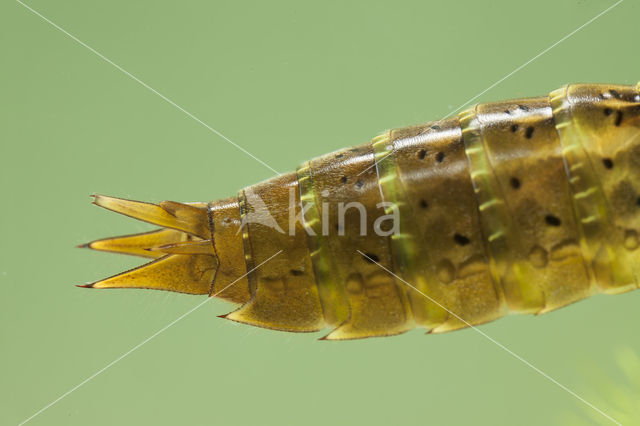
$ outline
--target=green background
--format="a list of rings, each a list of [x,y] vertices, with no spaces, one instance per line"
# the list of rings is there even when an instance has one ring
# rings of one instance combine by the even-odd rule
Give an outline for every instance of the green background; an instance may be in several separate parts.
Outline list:
[[[0,232],[0,424],[19,423],[202,301],[200,297],[148,291],[90,291],[73,287],[140,264],[136,259],[73,248],[78,244],[101,237],[148,230],[149,226],[92,206],[88,195],[98,193],[142,200],[206,201],[235,194],[238,189],[273,176],[272,172],[15,1],[0,4]],[[279,171],[293,170],[301,161],[369,139],[385,129],[439,119],[614,3],[602,0],[559,1],[357,2],[256,2],[30,1],[28,5]],[[341,343],[316,341],[322,334],[291,334],[248,327],[216,318],[232,307],[212,300],[30,421],[32,425],[195,424],[256,425],[429,424],[520,425],[606,423],[578,400],[473,330],[428,337],[416,330],[402,336]],[[481,327],[482,331],[607,412],[609,403],[599,375],[624,384],[615,355],[619,347],[640,352],[640,292],[617,296],[598,296],[544,316],[513,316]],[[478,98],[482,101],[543,94],[569,82],[635,83],[640,77],[638,2],[626,1]]]

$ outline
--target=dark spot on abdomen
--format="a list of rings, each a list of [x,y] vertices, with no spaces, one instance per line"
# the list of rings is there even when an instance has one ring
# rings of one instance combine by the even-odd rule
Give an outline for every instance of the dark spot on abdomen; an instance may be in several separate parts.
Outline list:
[[[616,111],[616,113],[615,126],[620,126],[621,122],[622,122],[623,114],[621,111]]]
[[[464,246],[469,244],[470,242],[469,238],[463,235],[455,233],[454,238],[455,243],[461,246]]]
[[[530,126],[526,128],[525,136],[528,140],[529,139],[531,138],[534,132],[534,127]]]
[[[369,263],[378,263],[380,260],[378,256],[372,253],[365,253],[364,256],[364,260]]]
[[[557,217],[553,215],[549,214],[545,216],[545,221],[548,225],[552,226],[556,226],[556,227],[561,225],[561,220]]]

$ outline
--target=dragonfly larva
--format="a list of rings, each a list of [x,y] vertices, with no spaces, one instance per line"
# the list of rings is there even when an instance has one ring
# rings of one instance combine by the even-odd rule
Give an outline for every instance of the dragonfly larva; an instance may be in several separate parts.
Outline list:
[[[574,84],[551,92],[549,96],[479,104],[450,119],[387,131],[367,143],[316,158],[287,173],[241,190],[237,196],[207,203],[164,202],[153,204],[95,195],[97,205],[162,227],[147,233],[98,240],[85,245],[89,248],[154,258],[149,264],[85,286],[93,288],[146,288],[215,296],[240,305],[225,318],[252,325],[293,332],[308,332],[331,327],[326,339],[346,339],[399,334],[417,326],[437,333],[492,321],[508,313],[545,313],[597,293],[616,294],[637,288],[640,274],[640,94],[637,86]]]

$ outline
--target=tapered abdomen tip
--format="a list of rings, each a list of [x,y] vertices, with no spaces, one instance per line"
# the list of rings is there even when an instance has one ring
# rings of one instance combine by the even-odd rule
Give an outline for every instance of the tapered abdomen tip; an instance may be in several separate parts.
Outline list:
[[[93,285],[94,284],[84,284],[82,285],[76,285],[76,287],[83,288],[94,288]]]

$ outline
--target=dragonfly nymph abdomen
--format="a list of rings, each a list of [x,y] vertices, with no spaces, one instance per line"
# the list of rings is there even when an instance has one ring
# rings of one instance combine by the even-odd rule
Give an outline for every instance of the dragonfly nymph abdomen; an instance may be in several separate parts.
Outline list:
[[[399,334],[417,326],[438,333],[490,321],[510,313],[545,313],[597,293],[616,294],[637,288],[640,275],[640,95],[637,86],[573,84],[551,92],[548,96],[479,104],[450,119],[387,131],[367,143],[316,158],[287,173],[241,190],[237,196],[207,203],[145,203],[95,195],[96,205],[161,226],[157,231],[90,242],[89,248],[154,258],[151,263],[89,285],[93,288],[149,288],[220,297],[240,306],[225,318],[248,324],[285,331],[308,332],[331,327],[326,339],[347,339]]]

